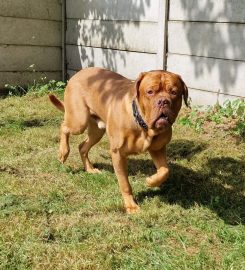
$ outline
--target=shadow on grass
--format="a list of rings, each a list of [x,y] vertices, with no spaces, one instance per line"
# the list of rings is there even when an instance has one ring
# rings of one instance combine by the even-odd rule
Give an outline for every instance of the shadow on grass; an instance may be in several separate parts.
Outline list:
[[[198,153],[201,152],[206,149],[207,145],[205,143],[201,142],[196,142],[185,140],[175,140],[170,143],[167,149],[167,156],[169,160],[176,160],[185,158],[188,160],[189,160]]]
[[[187,209],[197,204],[206,206],[216,212],[226,223],[233,224],[245,223],[245,198],[242,194],[242,189],[237,188],[236,181],[232,182],[232,175],[229,181],[229,186],[225,186],[228,177],[221,175],[213,175],[211,171],[206,173],[201,171],[196,172],[180,165],[171,163],[170,165],[171,173],[170,177],[166,183],[160,188],[156,190],[149,190],[138,193],[136,197],[138,202],[143,202],[146,197],[153,197],[158,196],[161,200],[163,202],[171,204],[178,204]],[[217,171],[223,169],[224,173],[231,174],[234,172],[228,170],[224,170],[223,163],[223,159],[218,160],[216,159],[211,159],[210,162],[216,165]],[[233,159],[233,164],[237,170],[245,166],[240,163],[235,163]]]
[[[50,118],[48,119],[32,119],[28,120],[18,119],[17,120],[11,119],[6,120],[8,121],[0,122],[0,128],[12,129],[16,129],[23,130],[27,128],[43,127],[44,126],[57,124],[59,121],[60,120],[55,118],[51,119]]]
[[[241,223],[245,224],[245,198],[242,193],[244,187],[245,169],[245,163],[229,157],[216,158],[210,158],[201,170],[195,171],[175,163],[175,160],[186,158],[185,159],[190,160],[196,154],[202,151],[206,148],[206,144],[185,140],[180,140],[170,143],[168,150],[168,157],[170,160],[170,167],[171,173],[167,182],[158,189],[149,189],[136,194],[136,200],[141,203],[147,198],[158,196],[162,202],[170,204],[178,204],[182,207],[188,209],[196,204],[205,206],[216,212],[219,217],[223,219],[226,223],[234,225]],[[140,173],[147,175],[151,175],[155,170],[152,160],[134,159],[129,159],[129,175],[136,175]],[[113,172],[113,167],[107,164],[99,163],[96,167]]]
[[[128,172],[130,176],[135,176],[139,174],[147,174],[145,175],[152,174],[155,170],[155,168],[153,164],[152,160],[145,160],[129,159],[128,162]],[[104,163],[95,163],[94,166],[100,170],[105,170],[111,173],[114,173],[114,169],[112,165],[112,162],[110,161],[111,162],[110,164]]]
[[[168,160],[176,160],[185,158],[189,160],[197,153],[202,151],[206,148],[206,144],[199,142],[195,142],[184,140],[176,140],[169,145],[167,153]],[[136,158],[136,159],[129,158],[128,163],[128,169],[129,175],[136,176],[134,175],[142,174],[149,175],[154,173],[155,171],[155,167],[152,160],[150,159],[144,159],[146,160]],[[110,159],[110,164],[102,163],[97,163],[96,162],[95,167],[99,169],[108,171],[114,174],[114,170],[111,162],[111,158],[107,156],[101,156],[105,159]]]
[[[158,189],[152,190],[149,189],[139,193],[135,196],[138,202],[143,202],[146,198],[158,196],[162,202],[173,204],[178,204],[182,207],[188,209],[196,204],[205,206],[216,212],[219,217],[229,224],[234,225],[241,223],[245,224],[245,198],[242,193],[244,189],[245,167],[245,163],[228,157],[214,158],[210,158],[201,170],[195,171],[175,163],[172,161],[169,165],[171,173],[167,182]],[[170,156],[173,160],[176,159],[181,158],[181,150],[174,155],[175,148],[178,144],[177,142],[174,146],[174,152],[172,152],[170,146]],[[200,147],[194,147],[198,152],[203,149],[204,145]],[[186,145],[195,144],[195,142],[186,141]],[[145,166],[145,161],[139,160],[142,163],[141,166]],[[189,158],[190,156],[187,152],[185,158]],[[195,154],[191,153],[192,157]]]

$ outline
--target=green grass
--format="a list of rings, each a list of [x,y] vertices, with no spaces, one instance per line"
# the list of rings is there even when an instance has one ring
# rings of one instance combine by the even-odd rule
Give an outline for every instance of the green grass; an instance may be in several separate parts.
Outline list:
[[[245,100],[241,98],[241,99],[226,100],[221,107],[221,105],[217,104],[214,106],[210,106],[205,109],[202,107],[194,106],[192,110],[185,110],[182,117],[179,117],[178,122],[180,124],[194,128],[198,132],[207,132],[207,133],[211,130],[222,130],[239,140],[245,141]]]
[[[245,163],[244,143],[235,139],[223,130],[218,130],[198,133],[190,127],[175,123],[173,140],[168,148],[168,154],[171,173],[169,181],[159,189],[149,189],[145,187],[145,177],[154,171],[154,167],[147,154],[131,157],[129,164],[130,180],[137,200],[142,210],[134,215],[125,215],[116,178],[114,174],[108,149],[108,142],[106,136],[91,152],[91,158],[97,167],[102,170],[102,175],[89,175],[83,171],[77,147],[86,135],[71,137],[71,153],[65,165],[61,165],[57,160],[57,154],[59,138],[59,125],[63,116],[50,104],[46,95],[29,94],[21,97],[10,97],[0,100],[0,269],[148,269],[170,270],[185,269],[245,269],[245,200],[244,193]]]

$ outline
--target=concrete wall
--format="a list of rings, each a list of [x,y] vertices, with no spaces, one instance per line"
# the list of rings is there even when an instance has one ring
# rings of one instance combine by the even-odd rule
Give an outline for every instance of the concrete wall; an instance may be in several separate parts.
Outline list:
[[[166,69],[180,74],[186,82],[190,90],[190,95],[194,104],[214,104],[218,101],[222,102],[228,98],[245,97],[244,77],[245,71],[245,0],[140,0],[66,0],[67,27],[66,36],[67,70],[69,76],[73,75],[77,70],[90,66],[101,66],[118,72],[131,79],[135,79],[141,71],[155,69]],[[25,85],[45,76],[49,79],[61,79],[61,0],[0,0],[0,89],[5,83]]]
[[[3,88],[5,84],[20,85],[24,86],[34,81],[44,77],[51,79],[61,80],[61,1],[59,0],[10,0],[0,0],[0,88]]]
[[[125,0],[121,1],[115,0],[96,0],[92,1],[86,0],[71,0],[67,2],[67,31],[66,35],[67,61],[68,73],[70,76],[80,69],[90,66],[98,66],[105,67],[120,73],[129,78],[135,79],[141,71],[159,68],[163,68],[163,37],[165,9],[165,1],[153,0]]]
[[[67,4],[67,53],[68,75],[73,75],[77,70],[90,66],[102,66],[118,72],[134,80],[139,72],[158,68],[166,68],[181,75],[186,82],[190,90],[190,95],[194,104],[213,104],[218,101],[222,103],[225,99],[230,98],[245,97],[245,89],[243,81],[245,71],[245,0],[224,0],[220,1],[214,0],[126,0],[122,1],[116,0],[69,0]]]
[[[230,98],[245,97],[245,87],[244,83],[245,71],[245,0],[224,0],[220,1],[214,0],[203,0],[199,1],[193,0],[170,0],[169,5],[168,40],[168,49],[167,68],[172,71],[181,74],[190,89],[190,94],[194,104],[214,104],[218,100],[222,103],[225,99]]]

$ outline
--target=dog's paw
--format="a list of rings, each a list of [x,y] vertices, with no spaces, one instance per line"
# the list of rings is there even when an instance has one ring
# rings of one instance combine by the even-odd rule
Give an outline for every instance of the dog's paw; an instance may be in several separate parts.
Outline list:
[[[169,175],[169,169],[167,168],[160,168],[157,172],[157,173],[151,176],[146,178],[146,185],[149,187],[158,187],[168,179]]]
[[[60,151],[59,154],[58,159],[59,157],[59,160],[63,165],[66,160],[69,154],[69,150],[66,151],[64,152],[65,151]]]
[[[102,173],[99,169],[95,168],[88,168],[87,167],[86,172],[93,174],[99,174],[97,173],[101,174]]]
[[[151,176],[152,177],[147,177],[146,179],[146,183],[147,187],[158,187],[164,182],[162,178]]]
[[[132,214],[136,213],[140,211],[140,207],[136,204],[134,205],[125,207],[127,215],[128,214]]]

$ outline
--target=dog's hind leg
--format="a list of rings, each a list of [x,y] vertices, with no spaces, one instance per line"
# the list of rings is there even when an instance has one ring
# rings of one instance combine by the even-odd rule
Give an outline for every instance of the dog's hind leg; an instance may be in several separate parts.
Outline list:
[[[69,130],[65,124],[66,123],[62,123],[61,125],[60,132],[60,140],[59,155],[59,159],[61,163],[64,163],[66,160],[68,156],[70,151],[69,142],[70,131]]]
[[[61,124],[60,139],[59,158],[60,162],[63,163],[65,162],[69,154],[70,150],[69,143],[69,139],[70,135],[75,135],[82,134],[85,130],[87,127],[87,125],[86,124],[82,125],[78,125],[81,127],[79,128],[69,127],[64,121],[62,125]]]
[[[89,113],[88,108],[87,108],[82,100],[80,100],[76,102],[72,102],[73,106],[67,106],[69,107],[65,109],[65,114],[64,121],[61,126],[60,133],[60,141],[59,156],[59,160],[63,163],[64,163],[68,156],[70,151],[69,143],[69,139],[70,135],[78,135],[84,132],[88,125]]]
[[[86,140],[79,145],[79,151],[84,167],[85,171],[86,171],[90,173],[96,173],[101,172],[97,169],[95,169],[89,159],[88,154],[88,153],[92,146],[99,142],[100,140],[103,136],[105,132],[105,129],[103,128],[99,128],[97,122],[92,118],[90,118],[88,124],[88,136]]]

